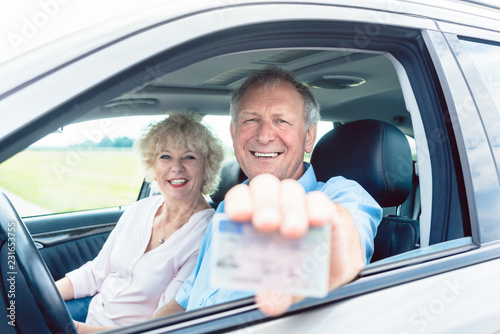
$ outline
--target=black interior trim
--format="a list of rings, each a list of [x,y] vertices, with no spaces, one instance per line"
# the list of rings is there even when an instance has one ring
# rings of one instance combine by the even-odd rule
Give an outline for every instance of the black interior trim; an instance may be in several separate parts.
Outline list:
[[[55,231],[84,229],[90,226],[98,226],[112,224],[116,224],[126,208],[120,207],[116,208],[91,210],[67,213],[40,216],[24,218],[25,224],[32,235],[38,235],[46,233],[51,233]]]
[[[76,229],[68,229],[52,232],[41,233],[32,235],[34,241],[39,243],[45,246],[51,246],[85,237],[92,236],[98,234],[111,232],[116,225],[116,223],[112,223],[108,224],[90,226]]]
[[[141,199],[149,197],[151,192],[151,188],[150,183],[145,180],[144,179],[138,196],[137,201],[141,200]]]

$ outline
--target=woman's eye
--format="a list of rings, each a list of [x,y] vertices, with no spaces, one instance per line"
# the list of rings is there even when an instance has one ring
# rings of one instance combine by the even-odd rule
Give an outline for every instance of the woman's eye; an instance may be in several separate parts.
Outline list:
[[[166,154],[163,154],[158,158],[163,159],[170,159],[171,157],[170,156]]]
[[[192,155],[187,155],[189,156],[185,156],[184,159],[187,160],[196,160],[196,157]]]

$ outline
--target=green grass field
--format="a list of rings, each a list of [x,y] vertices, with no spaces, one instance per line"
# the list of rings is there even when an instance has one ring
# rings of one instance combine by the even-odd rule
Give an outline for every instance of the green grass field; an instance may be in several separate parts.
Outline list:
[[[58,150],[27,150],[22,152],[0,165],[0,187],[35,205],[45,209],[50,212],[65,212],[132,204],[137,198],[143,178],[143,174],[135,153],[130,149],[101,149],[93,148],[86,151],[78,151],[74,149]]]

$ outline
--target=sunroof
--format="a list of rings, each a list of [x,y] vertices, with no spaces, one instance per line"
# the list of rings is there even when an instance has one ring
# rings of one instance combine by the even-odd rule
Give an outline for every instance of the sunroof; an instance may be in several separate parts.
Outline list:
[[[247,77],[253,72],[258,71],[254,68],[235,68],[230,70],[216,76],[208,80],[201,85],[206,86],[206,85],[210,86],[228,86],[234,83]]]
[[[285,65],[303,58],[323,52],[323,50],[284,50],[257,60],[253,63],[263,64]]]

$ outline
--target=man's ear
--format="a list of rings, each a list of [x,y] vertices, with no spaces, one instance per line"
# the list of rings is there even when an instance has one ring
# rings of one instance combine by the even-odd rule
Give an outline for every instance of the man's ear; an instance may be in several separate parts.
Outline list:
[[[233,121],[232,119],[230,122],[230,133],[232,138],[232,142],[234,143],[235,137],[235,131],[236,131],[234,122]]]
[[[316,140],[317,128],[317,123],[316,123],[310,127],[306,130],[306,134],[305,151],[308,155],[309,154],[311,153]]]

